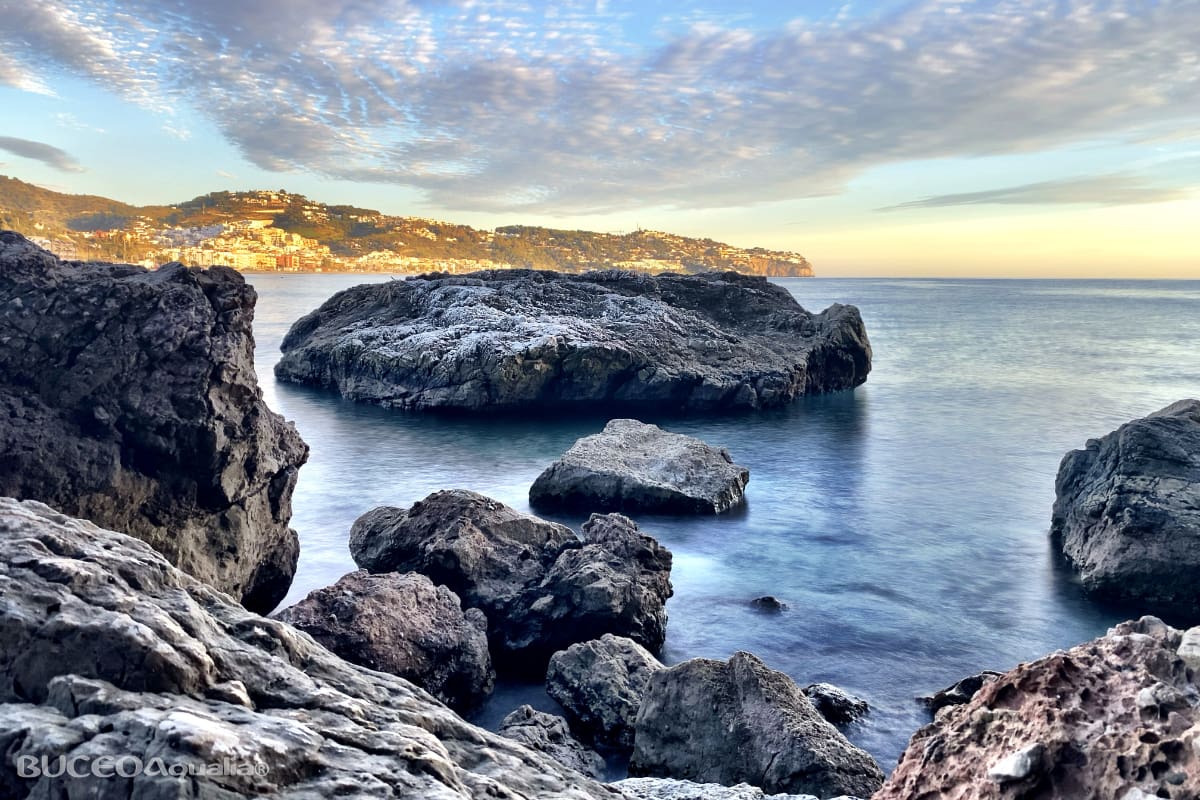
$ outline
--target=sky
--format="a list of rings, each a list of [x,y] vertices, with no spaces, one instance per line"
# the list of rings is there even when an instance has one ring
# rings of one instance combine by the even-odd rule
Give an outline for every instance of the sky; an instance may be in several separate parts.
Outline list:
[[[319,200],[477,225],[531,224],[619,232],[648,228],[804,253],[821,276],[906,275],[1200,278],[1200,0],[876,0],[869,2],[718,0],[599,0],[540,3],[517,0],[0,0],[0,172],[61,191],[98,194],[138,204],[174,203],[218,189],[283,188]]]

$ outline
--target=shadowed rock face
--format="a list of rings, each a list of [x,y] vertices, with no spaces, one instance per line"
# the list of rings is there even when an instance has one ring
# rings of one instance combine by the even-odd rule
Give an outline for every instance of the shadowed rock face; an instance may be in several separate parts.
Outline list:
[[[170,264],[155,272],[129,265],[64,263],[12,232],[0,232],[0,495],[38,500],[145,540],[183,570],[236,597],[253,610],[270,610],[286,593],[295,570],[299,542],[289,526],[292,490],[308,450],[292,425],[266,407],[254,374],[251,325],[256,295],[237,272],[218,267],[203,271]]]
[[[528,705],[522,705],[504,718],[498,733],[503,736],[518,742],[536,751],[547,755],[560,764],[590,777],[601,777],[605,764],[603,758],[580,742],[571,734],[567,721],[562,717],[539,711]]]
[[[38,503],[0,499],[0,709],[0,798],[84,797],[107,800],[266,796],[292,799],[402,797],[435,800],[501,799],[618,800],[621,795],[511,741],[468,724],[428,694],[403,679],[348,664],[284,622],[258,616],[172,566],[144,542],[62,515]],[[21,756],[135,756],[201,771],[188,778],[146,774],[129,780],[95,776],[23,778],[17,770]],[[227,761],[235,767],[228,776],[205,774],[204,766]]]
[[[803,310],[786,290],[760,278],[725,273],[650,276],[618,270],[577,275],[523,270],[496,270],[457,276],[436,274],[345,290],[296,323],[284,340],[276,375],[281,380],[332,388],[348,398],[408,409],[492,410],[613,408],[691,410],[755,409],[782,405],[803,394],[848,389],[863,383],[870,368],[871,350],[859,313],[853,306],[835,305],[817,315]]]
[[[1138,602],[1144,607],[1168,611],[1200,621],[1200,400],[1183,400],[1143,419],[1135,420],[1065,456],[1059,469],[1052,523],[1053,538],[1079,574],[1084,587],[1095,594]]]
[[[1103,638],[1022,665],[981,687],[969,702],[941,710],[933,723],[917,731],[889,780],[872,800],[958,800],[965,797],[986,800],[1105,798],[1144,800],[1157,797],[1182,799],[1200,797],[1200,699],[1195,672],[1178,653],[1184,636],[1153,617],[1117,625]]]

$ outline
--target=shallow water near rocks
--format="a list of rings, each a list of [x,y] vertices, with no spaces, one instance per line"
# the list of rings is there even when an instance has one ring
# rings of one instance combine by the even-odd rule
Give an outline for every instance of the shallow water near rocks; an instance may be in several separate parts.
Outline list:
[[[860,306],[875,351],[874,369],[866,384],[853,392],[805,399],[785,409],[728,417],[644,418],[728,449],[752,473],[744,508],[716,517],[639,516],[638,523],[675,553],[665,662],[701,656],[724,659],[737,650],[750,650],[803,685],[827,680],[869,700],[873,711],[846,732],[890,770],[913,732],[929,719],[913,698],[983,669],[1001,669],[1083,641],[1141,610],[1107,608],[1085,599],[1052,555],[1047,535],[1057,464],[1066,451],[1178,399],[1200,396],[1200,282],[779,279],[811,311],[839,301]],[[250,276],[260,296],[255,326],[259,377],[269,404],[294,422],[313,450],[292,500],[303,552],[287,605],[355,568],[346,545],[350,523],[377,504],[407,505],[440,488],[469,488],[528,511],[527,489],[537,475],[577,438],[601,430],[606,418],[508,419],[416,415],[352,403],[325,392],[275,383],[272,372],[282,337],[293,322],[342,288],[378,278],[344,275]],[[540,686],[504,685],[477,720],[492,727],[522,701],[553,710]],[[776,615],[754,609],[749,601],[766,593],[782,599],[789,607]],[[577,527],[581,517],[554,516]]]

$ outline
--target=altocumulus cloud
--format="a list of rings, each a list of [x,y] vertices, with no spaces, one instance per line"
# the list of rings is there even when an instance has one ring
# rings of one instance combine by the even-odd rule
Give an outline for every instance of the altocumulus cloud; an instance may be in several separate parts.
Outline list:
[[[169,0],[46,0],[36,3],[2,0],[0,83],[39,85],[61,70],[94,81],[145,107],[166,109],[182,101],[203,112],[255,165],[272,170],[307,170],[334,178],[412,184],[445,207],[576,212],[655,204],[707,207],[832,193],[870,166],[903,160],[1029,151],[1097,137],[1141,136],[1153,128],[1194,126],[1200,102],[1200,63],[1195,46],[1200,10],[1197,0],[1109,0],[1105,2],[1024,0],[917,0],[884,15],[819,22],[799,20],[766,31],[711,17],[685,27],[662,20],[653,43],[626,33],[622,22],[630,13],[644,15],[647,4],[609,2],[601,15],[593,2],[559,2],[536,8],[514,0],[295,0],[285,5],[222,0],[183,4]]]
[[[53,168],[66,172],[83,172],[84,169],[73,156],[59,148],[40,142],[20,138],[0,136],[0,149],[21,157],[39,161]]]
[[[1189,194],[1185,189],[1152,184],[1140,176],[1117,174],[1031,183],[982,191],[936,195],[877,209],[879,211],[890,211],[988,204],[1067,204],[1122,205],[1164,202],[1186,198]]]

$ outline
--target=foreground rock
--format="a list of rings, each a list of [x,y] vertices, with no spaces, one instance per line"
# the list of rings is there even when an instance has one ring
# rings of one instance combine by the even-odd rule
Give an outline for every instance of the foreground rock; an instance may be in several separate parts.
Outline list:
[[[1078,572],[1084,587],[1095,594],[1131,600],[1200,619],[1200,401],[1185,399],[1145,418],[1132,421],[1098,440],[1089,440],[1085,449],[1069,452],[1061,463],[1056,483],[1057,498],[1053,510],[1052,533],[1062,552]]]
[[[458,596],[445,587],[434,585],[427,577],[414,573],[372,575],[363,570],[346,575],[333,585],[312,592],[303,600],[279,613],[278,618],[305,632],[339,656],[355,664],[404,677],[459,711],[472,710],[492,693],[495,677],[488,649],[486,617],[477,609],[462,610]]]
[[[728,785],[745,782],[771,793],[806,793],[827,797],[844,794],[869,796],[881,785],[884,775],[868,754],[852,745],[834,726],[821,717],[797,685],[782,673],[770,669],[753,655],[739,651],[726,662],[696,658],[652,675],[636,721],[635,748],[630,767],[631,775],[675,778]]]
[[[308,451],[293,427],[264,404],[253,367],[252,323],[256,294],[237,272],[220,267],[204,270],[168,265],[154,272],[130,265],[64,263],[13,232],[0,232],[0,306],[3,310],[0,363],[0,495],[38,500],[145,540],[183,570],[241,600],[250,609],[267,611],[287,594],[299,554],[296,533],[289,528],[291,492]]]
[[[734,464],[728,450],[713,448],[696,438],[666,432],[656,426],[629,419],[609,421],[601,433],[579,439],[563,456],[539,475],[530,489],[530,504],[541,507],[574,508],[590,511],[618,510],[675,513],[719,513],[742,503],[749,476],[748,469]]]
[[[844,725],[861,718],[869,712],[869,705],[865,700],[849,693],[839,687],[826,683],[817,683],[805,687],[803,691],[821,716],[835,725]]]
[[[627,794],[640,800],[821,800],[815,796],[807,794],[764,794],[762,790],[744,783],[732,786],[657,778],[632,778],[618,781],[613,784]],[[855,800],[854,798],[842,797],[833,800]]]
[[[652,654],[632,640],[624,637],[605,635],[599,639],[576,644],[553,655],[547,668],[546,681],[547,693],[561,705],[574,727],[583,732],[599,745],[625,753],[632,752],[634,744],[634,726],[650,677],[665,668]]]
[[[348,664],[287,624],[258,616],[175,568],[143,542],[66,517],[39,504],[0,500],[0,626],[5,644],[0,661],[0,798],[85,797],[95,799],[268,796],[293,799],[406,797],[445,800],[491,797],[596,800],[621,795],[515,743],[471,725],[406,680]],[[181,778],[159,773],[129,778],[96,777],[88,769],[98,756],[131,758],[192,772]],[[80,777],[21,778],[21,757],[47,758],[52,766],[65,755],[87,757]],[[228,774],[216,775],[206,765],[215,765]]]
[[[655,652],[663,645],[666,622],[665,601],[673,594],[670,582],[671,554],[621,514],[594,515],[581,527],[582,541],[568,528],[517,512],[503,504],[472,492],[458,490],[435,493],[408,509],[380,507],[356,520],[350,534],[350,550],[358,565],[373,572],[417,571],[457,593],[465,607],[481,609],[488,618],[493,657],[506,669],[539,675],[554,651],[610,633],[627,636]]]
[[[518,742],[533,750],[545,754],[558,763],[587,776],[597,778],[603,775],[605,763],[600,755],[586,747],[571,735],[567,722],[564,718],[536,710],[528,705],[522,705],[503,719],[499,731],[500,735]]]
[[[1192,798],[1200,794],[1200,698],[1194,678],[1177,653],[1183,635],[1154,618],[1148,617],[1121,624],[1099,639],[1020,666],[981,688],[970,702],[943,710],[934,723],[916,732],[894,773],[873,800],[976,798],[1113,798],[1130,800],[1159,797]]]
[[[803,394],[848,389],[863,383],[870,369],[871,349],[857,308],[837,304],[817,315],[803,310],[786,290],[763,279],[726,273],[651,276],[617,270],[579,275],[527,270],[494,270],[456,276],[437,274],[346,289],[294,324],[282,344],[283,357],[274,370],[280,380],[332,388],[349,398],[409,409],[502,409],[659,408],[697,410],[752,409],[782,405]]]

